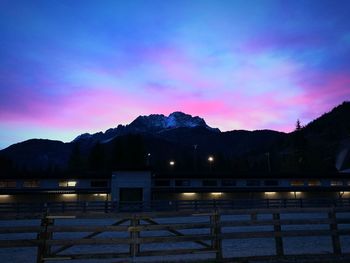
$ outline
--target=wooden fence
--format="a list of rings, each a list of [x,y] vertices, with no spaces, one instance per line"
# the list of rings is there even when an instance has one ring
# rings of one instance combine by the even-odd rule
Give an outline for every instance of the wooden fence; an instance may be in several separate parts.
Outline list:
[[[197,213],[193,211],[134,213],[50,213],[43,214],[38,226],[27,226],[25,221],[34,217],[26,214],[16,218],[23,220],[23,226],[12,226],[0,227],[0,236],[6,235],[7,240],[0,240],[0,248],[25,247],[36,247],[38,252],[36,262],[41,263],[53,260],[77,260],[122,258],[132,262],[156,256],[176,256],[181,258],[185,255],[193,255],[192,260],[199,261],[194,254],[198,254],[218,262],[228,261],[273,260],[303,259],[308,258],[318,262],[324,259],[350,259],[350,242],[346,243],[342,238],[350,235],[350,208],[271,208],[269,209],[213,210]],[[239,255],[233,256],[227,255],[225,246],[239,240],[257,238],[270,239],[274,248],[274,253],[266,255],[243,256]],[[305,254],[300,252],[292,255],[286,253],[284,240],[293,237],[303,238],[308,237],[318,237],[329,238],[330,244],[328,253]],[[10,238],[11,234],[35,233],[37,238],[20,239]],[[87,252],[83,252],[74,250],[75,246],[88,246]],[[98,220],[109,221],[109,225],[96,223]],[[115,246],[112,252],[105,250],[106,246]],[[156,257],[151,262],[163,261]],[[63,233],[69,236],[55,237]],[[92,220],[89,224],[86,220]],[[114,223],[110,225],[112,219]]]
[[[287,208],[298,207],[302,208],[311,207],[350,207],[350,198],[343,198],[331,199],[327,198],[319,199],[306,199],[298,198],[296,199],[241,199],[223,200],[219,199],[207,200],[155,200],[148,202],[127,202],[105,201],[96,201],[54,202],[32,203],[0,203],[0,213],[13,214],[31,213],[36,212],[41,213],[46,211],[63,213],[68,212],[103,212],[107,213],[114,212],[121,212],[132,211],[136,212],[147,211],[176,211],[193,210],[198,211],[212,209],[235,209],[258,208]]]

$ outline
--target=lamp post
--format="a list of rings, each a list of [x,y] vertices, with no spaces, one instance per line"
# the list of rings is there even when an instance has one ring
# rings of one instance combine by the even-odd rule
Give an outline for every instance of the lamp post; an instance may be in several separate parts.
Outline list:
[[[212,164],[214,161],[214,157],[213,156],[209,156],[208,158],[209,166],[210,171],[212,171]]]
[[[147,157],[146,161],[147,160],[146,166],[147,165],[149,168],[150,164],[151,153],[148,153],[146,159]]]

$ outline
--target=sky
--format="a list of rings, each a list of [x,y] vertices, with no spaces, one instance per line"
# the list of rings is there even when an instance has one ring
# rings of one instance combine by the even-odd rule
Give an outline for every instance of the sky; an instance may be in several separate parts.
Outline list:
[[[305,124],[346,100],[350,100],[350,1],[294,0],[242,0],[185,0],[154,1],[148,0],[78,1],[38,0],[34,1],[0,0],[0,149],[17,142],[32,138],[45,138],[70,141],[81,133],[102,131],[120,124],[127,124],[138,116],[157,113],[167,115],[176,110],[205,118],[208,125],[219,128],[223,131],[238,129],[271,129],[287,132],[293,131],[297,118]]]

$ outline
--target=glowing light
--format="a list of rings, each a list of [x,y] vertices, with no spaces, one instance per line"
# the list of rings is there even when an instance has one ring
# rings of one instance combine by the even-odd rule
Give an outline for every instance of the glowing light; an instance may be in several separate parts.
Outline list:
[[[0,198],[8,198],[10,196],[8,195],[0,195]]]
[[[175,161],[170,161],[169,164],[170,166],[174,166],[175,165]]]
[[[209,156],[208,159],[209,162],[213,162],[214,161],[214,157],[213,156]]]
[[[221,196],[222,194],[222,192],[212,192],[211,195],[216,196]]]
[[[105,193],[100,193],[98,194],[94,194],[94,196],[101,197],[105,197],[108,195]]]
[[[344,182],[339,180],[334,180],[336,181],[331,181],[331,186],[341,186],[345,183]]]
[[[76,194],[63,194],[61,195],[65,198],[71,198],[76,196]]]
[[[302,193],[300,192],[290,192],[290,194],[296,195],[300,195]]]
[[[276,192],[265,192],[265,195],[271,196],[276,194]]]
[[[67,185],[69,186],[67,187],[75,187],[77,183],[76,181],[68,181]]]
[[[196,195],[196,193],[190,192],[186,193],[181,193],[185,196],[191,196]]]

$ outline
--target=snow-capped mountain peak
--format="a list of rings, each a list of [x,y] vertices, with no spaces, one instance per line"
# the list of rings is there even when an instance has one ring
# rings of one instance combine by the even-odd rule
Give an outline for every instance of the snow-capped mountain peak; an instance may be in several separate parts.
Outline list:
[[[187,127],[194,127],[199,126],[208,127],[203,119],[197,116],[193,117],[191,115],[180,112],[173,112],[167,117],[166,118],[167,128]]]
[[[147,116],[140,116],[127,126],[141,129],[148,128],[154,130],[159,130],[186,127],[190,128],[199,126],[211,129],[205,122],[203,119],[197,116],[193,117],[191,115],[180,112],[172,112],[169,116],[165,116],[162,114],[154,114]]]
[[[95,141],[99,141],[101,142],[108,141],[114,137],[130,133],[151,133],[156,134],[170,129],[183,128],[191,128],[200,127],[205,128],[212,131],[220,132],[220,130],[216,128],[209,127],[203,119],[197,116],[194,117],[188,114],[181,112],[177,111],[172,113],[167,116],[160,114],[153,114],[146,116],[140,116],[126,126],[120,125],[116,128],[109,129],[104,133],[97,133],[93,135],[88,134],[84,134],[77,137],[74,141],[78,141],[85,139],[92,139]]]

